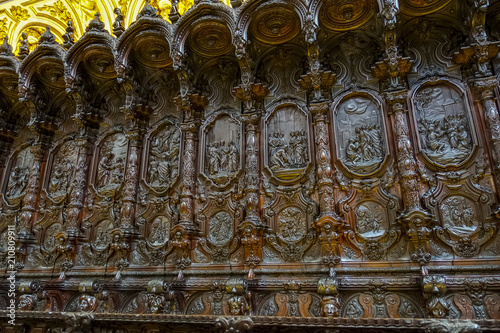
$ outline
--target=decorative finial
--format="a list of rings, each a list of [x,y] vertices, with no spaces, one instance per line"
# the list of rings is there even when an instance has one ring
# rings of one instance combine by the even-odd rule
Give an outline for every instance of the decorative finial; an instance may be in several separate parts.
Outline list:
[[[145,16],[145,17],[158,18],[162,18],[160,14],[159,16],[157,13],[157,9],[155,8],[151,5],[149,0],[147,0],[145,6],[137,16],[137,20],[138,19]]]
[[[57,44],[54,34],[50,31],[51,27],[47,25],[46,30],[40,37],[38,43],[39,45],[46,44]]]
[[[0,55],[10,56],[14,56],[14,53],[12,52],[13,48],[12,47],[8,42],[8,37],[6,36],[5,35],[4,40],[2,45],[0,45]]]
[[[174,0],[172,3],[172,6],[169,15],[169,20],[173,23],[177,22],[180,18],[181,15],[180,14],[178,10],[178,0]]]
[[[100,19],[100,14],[101,13],[97,12],[96,13],[93,20],[90,21],[88,27],[86,28],[86,32],[92,31],[105,32],[106,30],[104,29],[105,25]]]
[[[69,49],[74,43],[74,34],[75,28],[74,30],[73,24],[71,20],[68,20],[67,24],[66,33],[62,36],[64,40],[63,46],[65,49]]]
[[[29,47],[28,36],[26,32],[23,32],[21,36],[21,40],[20,42],[21,44],[19,48],[18,58],[22,60],[26,58],[29,53]]]
[[[114,23],[113,24],[113,34],[118,38],[122,35],[125,30],[124,25],[124,17],[120,9],[121,8],[116,8],[115,7],[114,12],[116,15],[116,19]]]

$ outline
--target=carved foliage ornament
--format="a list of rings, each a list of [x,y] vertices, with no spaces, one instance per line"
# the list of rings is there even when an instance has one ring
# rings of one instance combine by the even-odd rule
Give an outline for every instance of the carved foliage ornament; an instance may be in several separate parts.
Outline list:
[[[423,153],[429,160],[442,166],[451,165],[457,165],[462,163],[470,156],[473,146],[473,138],[471,134],[469,118],[467,113],[467,109],[462,96],[455,89],[443,84],[432,86],[425,86],[419,89],[415,97],[415,107],[421,146]]]
[[[343,164],[349,171],[358,174],[367,174],[372,173],[378,169],[382,163],[386,154],[386,143],[381,110],[375,102],[369,98],[362,96],[354,96],[348,98],[340,104],[336,114],[336,132],[338,153]]]

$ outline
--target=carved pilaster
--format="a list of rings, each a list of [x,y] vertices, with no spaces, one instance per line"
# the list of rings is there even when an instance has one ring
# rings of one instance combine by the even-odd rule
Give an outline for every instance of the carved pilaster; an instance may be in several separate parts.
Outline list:
[[[249,268],[248,279],[254,279],[254,270],[261,262],[262,254],[263,232],[263,226],[257,226],[251,222],[244,222],[239,226],[239,230],[241,234],[241,242],[243,246],[244,250],[245,265]]]
[[[340,262],[339,249],[340,230],[343,224],[342,220],[335,212],[333,170],[331,162],[331,150],[328,127],[328,120],[329,102],[321,102],[319,103],[312,103],[309,107],[310,112],[314,115],[314,123],[313,123],[315,134],[317,175],[318,179],[317,185],[319,197],[320,211],[319,218],[315,221],[314,226],[320,235],[319,237],[322,248],[323,262],[331,268]]]
[[[198,123],[194,121],[182,124],[181,129],[184,133],[185,137],[184,144],[184,151],[182,169],[182,189],[180,199],[180,222],[186,229],[186,231],[197,229],[194,223],[194,204],[193,199],[196,180],[196,154],[198,138]]]
[[[431,218],[429,214],[422,209],[420,201],[418,177],[418,169],[411,140],[410,141],[408,122],[406,112],[404,105],[407,93],[404,89],[400,91],[390,92],[385,94],[386,99],[390,105],[396,143],[396,159],[399,172],[404,206],[404,213],[398,218],[406,230],[408,236],[414,247],[414,252],[411,258],[423,265],[429,261],[431,257],[428,250],[428,244],[429,236],[431,231],[430,226]]]
[[[246,131],[245,170],[245,220],[259,226],[262,223],[259,214],[259,195],[258,197],[260,179],[259,176],[259,152],[258,148],[259,146],[257,134],[259,130],[260,118],[260,113],[252,113],[250,114],[244,114],[243,117],[245,124]]]
[[[31,233],[32,227],[32,222],[34,221],[34,217],[40,182],[42,164],[45,157],[45,147],[41,144],[37,144],[30,147],[34,160],[33,165],[30,171],[26,189],[26,193],[23,199],[21,213],[19,231],[19,235],[26,237]]]
[[[68,212],[65,229],[71,239],[77,236],[80,228],[80,217],[84,206],[85,194],[87,184],[88,172],[88,168],[93,144],[89,138],[83,137],[76,140],[75,141],[77,145],[78,153],[76,168],[72,182],[72,189],[69,196]]]
[[[493,168],[497,177],[497,184],[499,181],[498,174],[500,170],[500,119],[497,107],[494,98],[494,90],[498,85],[497,77],[489,77],[487,78],[479,78],[474,81],[474,86],[473,86],[478,97],[482,102],[484,117],[488,131],[488,136],[492,153],[493,160],[495,164]]]
[[[132,232],[134,225],[135,209],[137,190],[139,179],[139,159],[142,142],[142,131],[138,129],[130,130],[126,135],[129,140],[129,149],[127,161],[127,169],[124,178],[123,198],[122,198],[123,202],[120,213],[120,228],[127,234]]]

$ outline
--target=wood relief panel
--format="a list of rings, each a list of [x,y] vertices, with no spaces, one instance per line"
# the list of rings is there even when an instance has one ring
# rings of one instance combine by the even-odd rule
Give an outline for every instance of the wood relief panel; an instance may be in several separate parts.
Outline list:
[[[0,268],[9,271],[7,258],[16,258],[18,315],[26,331],[53,332],[158,332],[166,330],[193,331],[260,332],[272,326],[277,330],[322,330],[335,324],[343,330],[414,331],[459,331],[498,328],[500,303],[499,254],[500,115],[497,108],[499,43],[494,40],[500,4],[481,1],[358,0],[268,1],[231,1],[232,8],[216,1],[198,1],[181,17],[178,2],[145,2],[135,23],[125,30],[124,13],[117,9],[111,35],[97,14],[77,42],[70,23],[65,35],[40,32],[38,47],[30,48],[23,36],[17,56],[7,42],[0,45],[0,171],[3,179],[0,203]],[[16,230],[16,245],[8,247],[8,226]],[[0,309],[6,309],[9,300],[1,290]]]

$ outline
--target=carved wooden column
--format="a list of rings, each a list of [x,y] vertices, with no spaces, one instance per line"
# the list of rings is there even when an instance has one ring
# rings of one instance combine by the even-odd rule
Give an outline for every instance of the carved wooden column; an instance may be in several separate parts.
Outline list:
[[[245,123],[246,135],[245,160],[245,211],[245,222],[251,222],[256,225],[260,225],[262,223],[259,215],[259,170],[259,146],[257,134],[259,130],[259,126],[261,119],[261,114],[257,112],[242,115]]]
[[[126,172],[124,176],[124,180],[123,197],[122,196],[123,203],[120,212],[120,229],[128,236],[133,233],[134,225],[135,209],[137,190],[139,179],[139,157],[141,152],[143,131],[137,128],[135,128],[125,133],[129,141],[129,147]]]
[[[485,78],[479,78],[475,80],[473,88],[474,87],[475,91],[482,103],[485,123],[488,130],[488,138],[490,141],[490,146],[492,153],[493,160],[495,164],[493,168],[496,176],[497,184],[499,184],[500,160],[500,120],[499,113],[494,98],[494,90],[498,85],[497,77],[487,77]]]
[[[401,91],[386,92],[385,96],[387,101],[390,105],[396,143],[396,157],[400,178],[404,208],[404,212],[400,215],[399,220],[404,226],[408,236],[414,247],[414,252],[411,259],[418,262],[422,265],[428,262],[431,258],[428,249],[428,243],[431,230],[430,228],[431,216],[421,208],[417,166],[409,133],[407,114],[404,104],[407,96],[407,91],[403,90]]]
[[[92,151],[93,144],[89,138],[84,136],[75,140],[77,145],[78,154],[75,173],[72,182],[72,189],[69,198],[68,211],[68,215],[66,223],[66,231],[70,237],[75,237],[78,235],[80,227],[80,216],[83,209],[88,175],[88,168]]]
[[[185,136],[184,151],[182,169],[182,189],[180,199],[180,223],[184,226],[186,230],[194,230],[198,228],[194,223],[194,191],[196,180],[196,154],[197,148],[199,123],[196,120],[181,124],[181,130]]]

